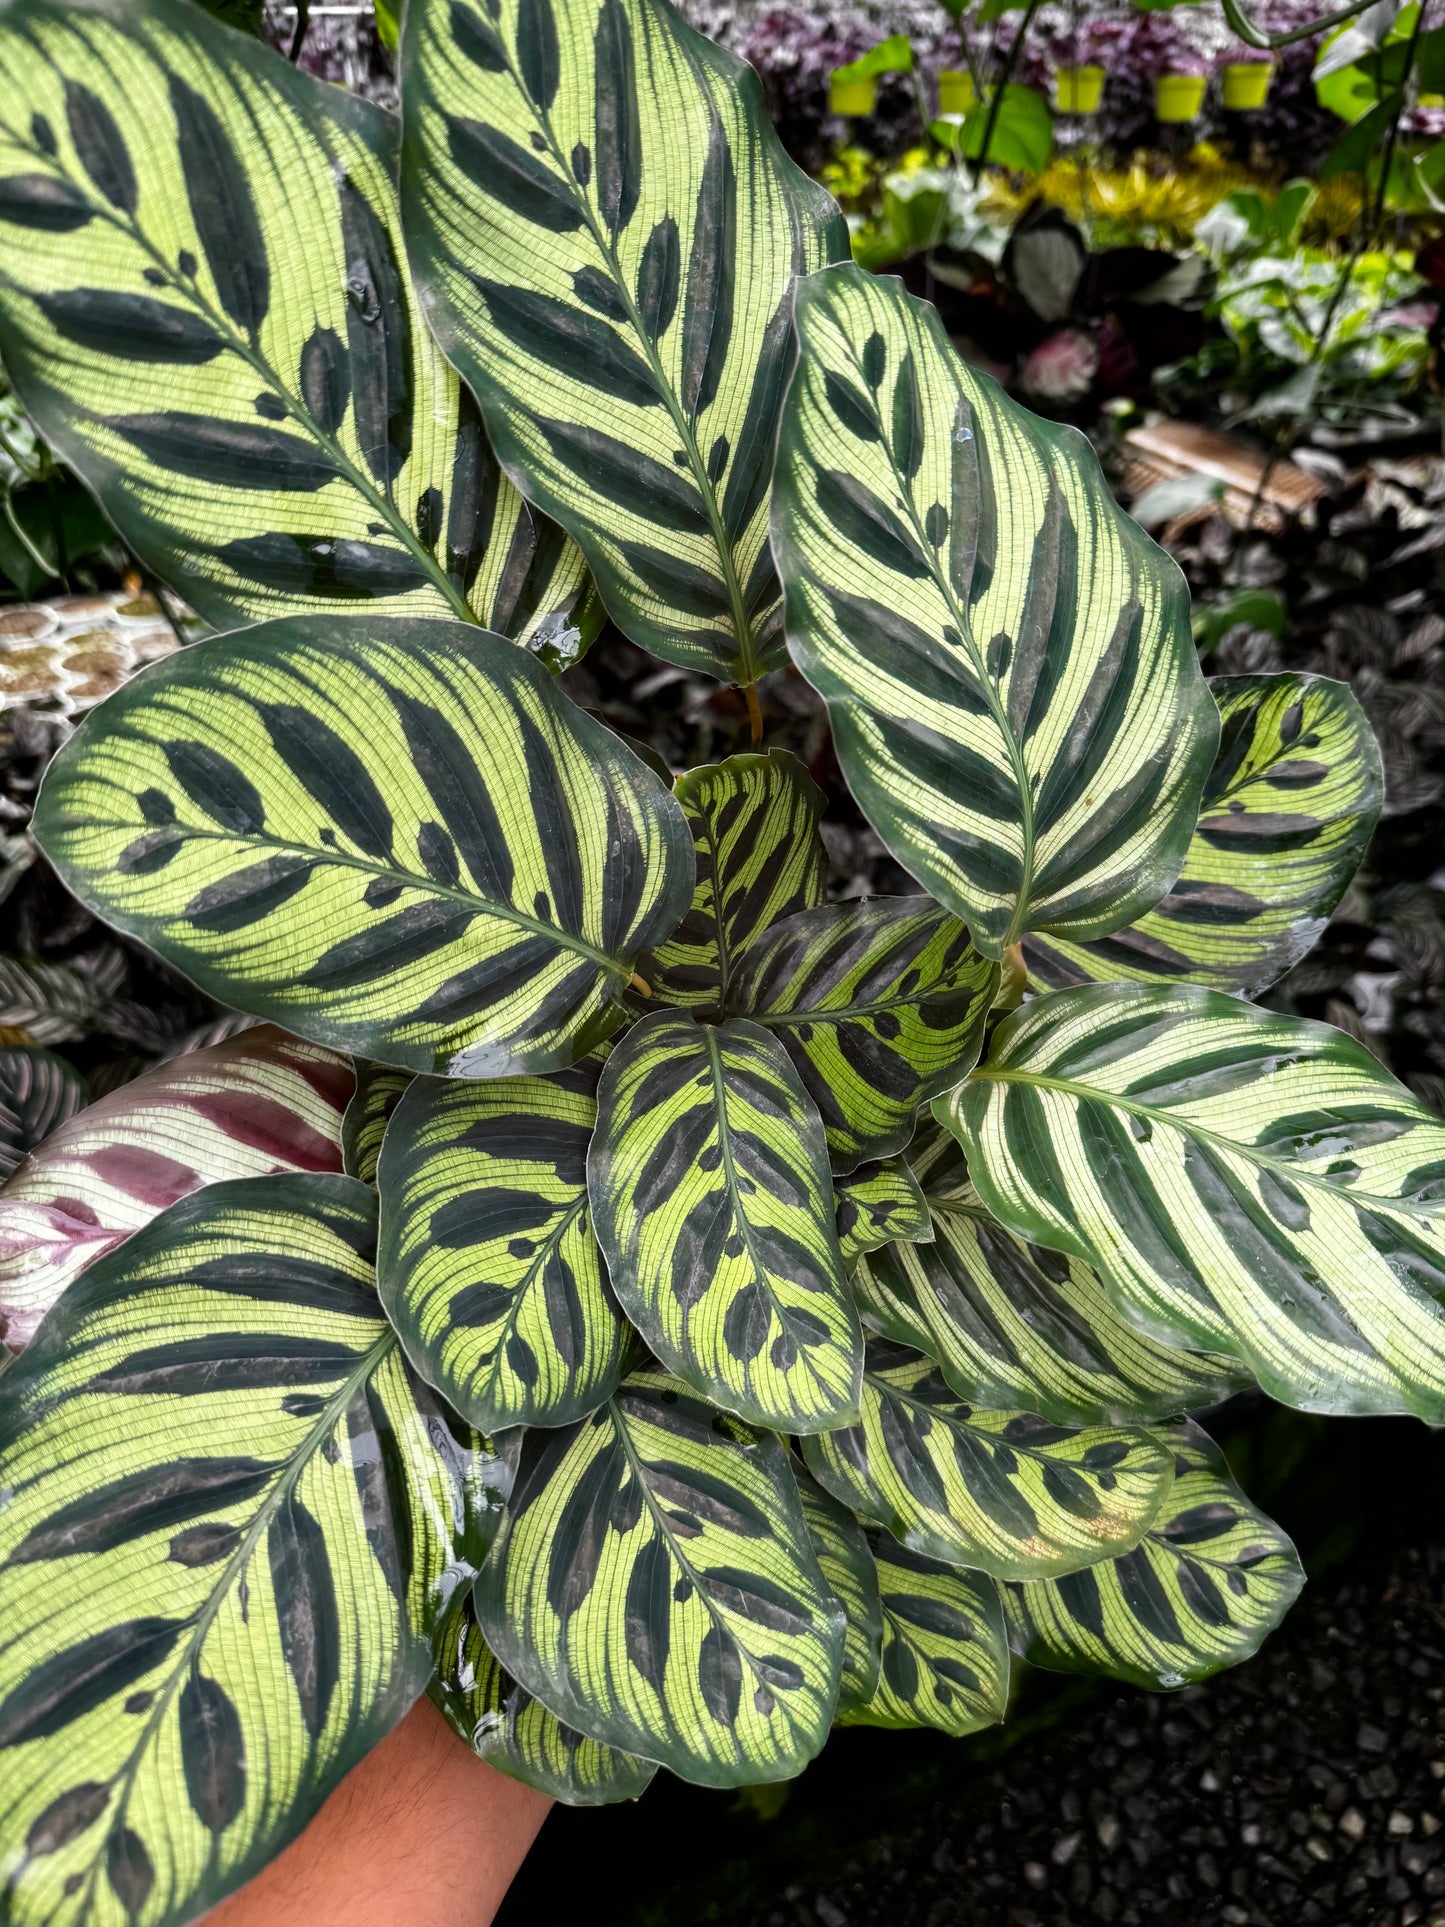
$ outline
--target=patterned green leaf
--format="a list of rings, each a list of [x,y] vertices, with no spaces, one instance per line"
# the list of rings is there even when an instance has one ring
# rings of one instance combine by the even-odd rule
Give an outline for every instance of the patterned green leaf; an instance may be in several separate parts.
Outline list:
[[[1384,771],[1372,728],[1348,686],[1321,677],[1293,674],[1216,678],[1210,684],[1224,719],[1220,751],[1205,786],[1199,819],[1180,877],[1165,900],[1127,929],[1087,944],[1040,936],[1025,940],[1024,954],[1035,982],[1044,988],[1123,980],[1175,982],[1184,977],[1219,989],[1255,996],[1300,960],[1317,941],[1363,856],[1381,809]]]
[[[605,1401],[618,1384],[628,1329],[611,1292],[588,1213],[587,1152],[596,1116],[597,1065],[588,1062],[551,1078],[517,1077],[483,1083],[417,1079],[390,1124],[380,1163],[381,1243],[378,1267],[382,1300],[416,1369],[474,1424],[488,1433],[519,1425],[557,1426],[583,1417]]]
[[[1328,1026],[1267,1011],[1206,988],[1129,986],[1062,991],[1029,1003],[996,1031],[986,1065],[935,1109],[965,1145],[974,1182],[989,1209],[1023,1237],[1077,1254],[1096,1266],[1115,1303],[1161,1339],[1238,1355],[1274,1397],[1302,1409],[1335,1413],[1412,1412],[1435,1424],[1445,1422],[1445,1125],[1396,1082],[1361,1044]]]
[[[859,1424],[803,1440],[804,1457],[815,1478],[861,1518],[885,1527],[906,1546],[950,1563],[1017,1580],[1066,1572],[1129,1549],[1151,1523],[1167,1495],[1172,1468],[1168,1455],[1146,1431],[1115,1426],[1078,1429],[1055,1425],[1031,1413],[973,1408],[949,1389],[932,1361],[900,1346],[875,1340],[869,1344]]]
[[[356,1088],[342,1119],[342,1147],[344,1168],[348,1174],[368,1183],[375,1183],[377,1162],[385,1132],[396,1107],[412,1080],[413,1073],[359,1059],[356,1064]]]
[[[470,1587],[464,1588],[454,1601],[438,1642],[438,1670],[430,1688],[431,1697],[455,1732],[485,1763],[570,1806],[595,1806],[638,1798],[657,1772],[656,1765],[588,1738],[562,1723],[506,1673],[487,1646],[478,1626]]]
[[[848,253],[838,207],[786,158],[769,121],[756,75],[650,0],[413,0],[402,51],[404,215],[413,268],[444,348],[480,399],[498,453],[532,499],[572,533],[586,553],[609,614],[632,639],[679,665],[748,684],[782,659],[780,595],[768,545],[767,508],[777,411],[791,358],[792,279]]]
[[[16,1927],[190,1921],[246,1879],[302,1829],[340,1777],[403,1715],[430,1677],[433,1633],[451,1593],[481,1561],[505,1488],[508,1468],[411,1376],[372,1287],[375,1195],[349,1177],[294,1175],[223,1183],[178,1204],[80,1277],[6,1376],[0,1440],[0,1706],[0,1858],[8,1872],[4,1917]]]
[[[47,1310],[80,1272],[180,1199],[218,1180],[340,1169],[339,1131],[353,1079],[350,1065],[336,1054],[261,1025],[162,1065],[118,1088],[64,1124],[27,1158],[0,1192],[0,1337],[14,1350],[26,1345]]]
[[[935,1235],[926,1200],[911,1167],[900,1156],[889,1159],[859,1166],[850,1174],[835,1178],[836,1221],[844,1263],[851,1270],[862,1255],[895,1242],[930,1243]]]
[[[963,924],[925,897],[882,898],[821,906],[789,916],[756,941],[742,958],[733,995],[734,1008],[774,1033],[786,1049],[824,1121],[833,1164],[842,1171],[902,1149],[911,1138],[920,1101],[955,1084],[976,1061],[999,976],[998,967],[977,953]]]
[[[855,1517],[795,1462],[793,1470],[807,1531],[825,1581],[843,1607],[846,1622],[837,1718],[871,1700],[878,1683],[883,1624],[877,1577],[868,1541]]]
[[[705,1026],[684,1013],[660,1011],[640,1021],[614,1050],[603,1072],[588,1172],[595,1229],[620,1303],[656,1355],[699,1393],[754,1422],[797,1433],[829,1428],[856,1415],[862,1347],[838,1242],[822,1126],[783,1050],[766,1032],[744,1021]]]
[[[692,828],[697,877],[691,909],[676,931],[641,967],[655,994],[670,1004],[686,1007],[721,1007],[726,1001],[736,963],[746,946],[778,919],[824,901],[828,858],[818,830],[827,801],[796,757],[781,749],[765,754],[736,755],[719,764],[687,771],[676,779],[675,792]]]
[[[451,622],[290,618],[206,642],[156,664],[126,685],[66,744],[46,777],[34,822],[43,848],[82,901],[162,954],[222,1001],[269,1017],[318,1042],[404,1068],[475,1077],[554,1069],[582,1057],[621,1020],[632,958],[676,923],[691,896],[691,842],[677,802],[604,727],[568,702],[533,658],[483,631]]]
[[[1050,1670],[1102,1675],[1152,1689],[1181,1687],[1249,1658],[1290,1609],[1305,1580],[1294,1546],[1279,1527],[1252,1506],[1231,1478],[1218,1447],[1198,1427],[1186,1422],[1159,1431],[1158,1436],[1175,1454],[1176,1477],[1168,1505],[1135,1550],[1115,1560],[1070,1575],[1002,1589],[1010,1642],[1030,1662]]]
[[[1185,584],[1177,568],[1117,506],[1083,436],[1028,414],[954,354],[935,309],[906,296],[900,283],[849,267],[813,276],[798,287],[799,368],[784,406],[775,485],[774,540],[786,592],[788,643],[797,666],[827,700],[843,772],[869,821],[906,870],[968,923],[978,948],[994,957],[1028,930],[1086,939],[1111,932],[1157,902],[1179,872],[1217,741],[1218,719],[1196,664]]]
[[[970,1181],[963,1155],[952,1135],[930,1120],[915,1140],[909,1154],[924,1190],[931,1241],[892,1244],[857,1265],[851,1285],[865,1325],[936,1360],[947,1383],[960,1397],[992,1407],[1019,1407],[1065,1425],[1147,1421],[1210,1405],[1251,1381],[1247,1372],[1227,1358],[1163,1346],[1128,1322],[1113,1305],[1096,1271],[1080,1259],[1025,1242],[991,1217]]]
[[[868,1702],[843,1714],[839,1723],[897,1728],[932,1727],[958,1738],[1004,1719],[1011,1671],[998,1586],[987,1574],[959,1569],[902,1546],[888,1532],[872,1531],[868,1536],[874,1559],[882,1611],[881,1667],[877,1688]]]
[[[0,1184],[8,1179],[28,1152],[85,1104],[85,1082],[68,1062],[45,1049],[11,1044],[0,1049]],[[0,1204],[0,1240],[4,1235],[3,1204]]]
[[[475,1590],[477,1615],[487,1642],[509,1674],[570,1725],[604,1743],[660,1762],[685,1779],[712,1786],[767,1782],[793,1777],[821,1749],[831,1720],[840,1681],[844,1615],[818,1569],[783,1445],[699,1401],[680,1382],[651,1368],[631,1374],[604,1410],[570,1429],[525,1433],[512,1498]]]
[[[376,612],[472,617],[563,662],[576,659],[597,624],[583,561],[561,530],[535,515],[501,473],[473,404],[434,344],[407,283],[393,182],[398,145],[392,118],[174,0],[96,0],[81,11],[61,0],[17,0],[0,23],[0,66],[11,79],[16,113],[0,130],[0,349],[20,397],[49,440],[90,484],[128,543],[215,625],[365,601]]]

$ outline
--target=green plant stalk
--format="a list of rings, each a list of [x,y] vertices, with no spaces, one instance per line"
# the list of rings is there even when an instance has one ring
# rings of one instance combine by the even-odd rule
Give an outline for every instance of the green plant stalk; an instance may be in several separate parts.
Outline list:
[[[1259,50],[1272,51],[1307,39],[1356,17],[1366,10],[1370,0],[1361,0],[1297,27],[1277,33],[1272,33],[1257,26],[1245,12],[1238,0],[1220,0],[1226,19],[1233,32],[1246,44]]]
[[[7,523],[11,531],[37,567],[43,570],[47,579],[53,578],[57,573],[57,569],[38,549],[25,530],[14,512],[11,489],[7,487],[0,502]]]
[[[999,112],[1024,42],[1041,0],[1029,0],[1023,19],[1005,57],[1003,68],[991,97],[979,153],[973,163],[973,178],[975,185],[979,182],[990,151]]]
[[[1389,178],[1405,103],[1405,91],[1413,68],[1419,38],[1430,0],[1424,0],[1418,10],[1406,48],[1405,65],[1400,82],[1399,101],[1386,133],[1373,209],[1366,221],[1362,212],[1360,232],[1332,294],[1306,366],[1315,366],[1323,356],[1338,312],[1361,259],[1383,218]],[[1261,473],[1244,522],[1235,542],[1225,581],[1235,581],[1244,542],[1251,533],[1270,477],[1293,445],[1299,431],[1284,430],[1277,435]],[[1232,0],[1223,0],[1228,12]]]

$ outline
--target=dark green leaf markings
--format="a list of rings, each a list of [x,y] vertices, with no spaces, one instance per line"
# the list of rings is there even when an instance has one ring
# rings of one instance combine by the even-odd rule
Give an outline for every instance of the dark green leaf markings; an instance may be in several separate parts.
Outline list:
[[[824,1743],[839,1692],[844,1614],[819,1570],[782,1444],[703,1403],[675,1379],[649,1368],[630,1375],[602,1411],[570,1428],[525,1433],[511,1503],[475,1590],[477,1617],[488,1645],[509,1674],[571,1726],[612,1747],[656,1760],[683,1778],[711,1786],[774,1781],[795,1776]]]
[[[458,1737],[487,1764],[569,1806],[594,1806],[638,1798],[658,1771],[654,1763],[600,1743],[567,1726],[507,1674],[486,1645],[477,1621],[470,1589],[463,1589],[457,1596],[439,1639],[437,1672],[429,1693]]]
[[[960,1569],[903,1546],[887,1532],[875,1529],[866,1534],[880,1600],[881,1639],[878,1681],[868,1700],[844,1712],[840,1723],[896,1728],[931,1727],[957,1738],[1003,1720],[1007,1703],[1010,1671],[999,1585],[984,1573]]]
[[[178,1203],[80,1276],[6,1375],[0,1423],[0,1481],[11,1497],[0,1518],[0,1835],[7,1849],[6,1918],[24,1927],[65,1918],[191,1920],[221,1899],[301,1831],[333,1786],[405,1713],[432,1673],[432,1641],[451,1594],[482,1561],[509,1480],[506,1465],[410,1373],[374,1292],[375,1196],[350,1177],[297,1175],[223,1182]]]
[[[671,662],[747,684],[782,660],[781,604],[766,531],[775,424],[790,358],[793,279],[847,252],[837,207],[783,155],[753,72],[648,0],[414,0],[402,51],[406,111],[402,190],[413,267],[444,348],[478,396],[500,455],[536,503],[582,545],[612,619],[634,640]]]
[[[1030,1662],[1052,1670],[1102,1675],[1151,1689],[1174,1688],[1203,1679],[1252,1655],[1292,1605],[1305,1580],[1293,1545],[1277,1526],[1251,1505],[1230,1477],[1221,1452],[1198,1426],[1185,1422],[1159,1430],[1158,1437],[1175,1455],[1175,1480],[1169,1503],[1135,1550],[1118,1558],[1064,1577],[1003,1588],[1010,1641]]]
[[[692,906],[676,931],[643,967],[655,995],[670,1003],[695,1009],[726,1004],[742,954],[772,923],[824,901],[828,859],[818,830],[826,800],[795,756],[778,749],[764,755],[745,754],[683,773],[673,786],[693,833],[697,877]]]
[[[700,1024],[687,1014],[661,1011],[640,1021],[614,1050],[603,1073],[588,1172],[595,1226],[618,1300],[656,1354],[699,1392],[754,1422],[794,1432],[825,1430],[855,1413],[862,1342],[839,1251],[822,1126],[783,1050],[768,1034],[750,1023]]]
[[[884,898],[805,909],[776,924],[753,943],[739,964],[732,996],[734,1008],[770,1032],[786,1050],[826,1126],[830,1159],[841,1172],[904,1148],[912,1136],[918,1107],[926,1098],[959,1082],[978,1058],[986,1018],[998,984],[998,966],[978,954],[961,922],[925,897]]]
[[[48,440],[92,488],[130,547],[218,628],[296,611],[331,611],[365,599],[372,611],[476,620],[565,664],[582,653],[600,618],[579,550],[526,504],[502,474],[472,402],[434,344],[405,274],[394,183],[397,138],[392,121],[370,104],[300,72],[277,53],[180,0],[151,0],[141,12],[119,0],[97,0],[80,12],[55,0],[33,0],[0,23],[0,67],[37,111],[28,122],[0,128],[0,350],[18,394]]]
[[[1073,1571],[1136,1544],[1166,1499],[1173,1471],[1169,1456],[1147,1432],[1124,1427],[1060,1427],[1027,1412],[989,1411],[957,1399],[929,1358],[878,1340],[869,1344],[859,1424],[804,1440],[804,1455],[814,1477],[861,1518],[889,1529],[902,1543],[931,1557],[1010,1579]]]
[[[415,1366],[472,1422],[487,1433],[520,1425],[561,1425],[583,1416],[604,1402],[618,1383],[627,1331],[590,1225],[586,1160],[595,1117],[598,1065],[588,1062],[550,1078],[505,1078],[484,1082],[415,1080],[391,1121],[380,1164],[382,1299]]]
[[[797,290],[798,365],[782,415],[774,499],[774,544],[785,589],[788,645],[796,664],[826,699],[842,770],[873,828],[907,871],[968,925],[979,951],[993,958],[1030,930],[1081,940],[1108,935],[1154,904],[1179,874],[1218,737],[1218,716],[1198,669],[1181,572],[1115,504],[1091,447],[1076,431],[1034,417],[958,358],[933,307],[906,295],[900,282],[847,266],[806,277]]]
[[[1210,682],[1223,722],[1220,750],[1205,786],[1198,822],[1179,877],[1164,900],[1127,928],[1085,944],[1039,935],[1025,940],[1025,957],[1035,982],[1044,988],[1127,979],[1168,983],[1184,979],[1254,997],[1305,955],[1318,939],[1365,852],[1385,794],[1380,752],[1370,725],[1349,687],[1315,675],[1217,677]]]
[[[480,1077],[552,1069],[583,1058],[619,1022],[633,958],[674,925],[692,895],[692,843],[676,801],[609,731],[565,700],[533,657],[472,626],[443,622],[292,619],[258,626],[168,658],[133,680],[75,735],[47,775],[36,834],[78,895],[222,998],[322,1043],[400,1068]],[[113,775],[123,751],[125,782]]]

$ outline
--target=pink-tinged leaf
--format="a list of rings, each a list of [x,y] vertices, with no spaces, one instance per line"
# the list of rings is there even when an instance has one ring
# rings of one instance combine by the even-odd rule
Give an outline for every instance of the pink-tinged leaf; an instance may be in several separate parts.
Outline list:
[[[356,1084],[350,1059],[265,1025],[168,1062],[112,1092],[63,1124],[26,1156],[0,1192],[0,1340],[15,1351],[27,1344],[44,1314],[78,1273],[179,1199],[215,1181],[296,1171],[333,1172],[342,1170],[341,1120]]]

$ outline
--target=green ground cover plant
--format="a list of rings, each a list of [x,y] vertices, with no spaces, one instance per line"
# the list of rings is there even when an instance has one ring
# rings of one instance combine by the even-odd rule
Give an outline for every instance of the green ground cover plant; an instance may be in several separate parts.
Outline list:
[[[1201,677],[1179,570],[1115,504],[1084,437],[1033,416],[957,358],[932,308],[853,264],[837,207],[781,153],[752,74],[653,0],[412,0],[401,34],[402,128],[179,0],[5,0],[0,35],[14,87],[0,121],[0,354],[37,430],[91,487],[118,532],[219,631],[143,670],[85,720],[44,779],[35,835],[79,900],[261,1027],[134,1081],[42,1142],[0,1194],[0,1314],[15,1354],[0,1382],[0,1879],[13,1922],[188,1921],[264,1865],[423,1690],[492,1763],[574,1803],[635,1797],[659,1768],[717,1787],[795,1776],[841,1721],[971,1732],[1004,1716],[1012,1652],[1041,1665],[1171,1688],[1248,1656],[1299,1591],[1300,1563],[1190,1416],[1251,1382],[1304,1411],[1445,1415],[1445,1127],[1348,1035],[1250,1002],[1309,949],[1351,877],[1381,804],[1379,750],[1349,691],[1318,676]],[[742,690],[754,746],[678,775],[559,690],[605,614],[652,654]],[[849,788],[917,894],[828,903],[822,794],[798,758],[764,746],[759,680],[792,664],[823,696]]]

